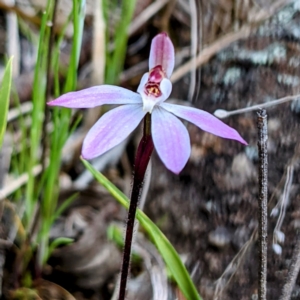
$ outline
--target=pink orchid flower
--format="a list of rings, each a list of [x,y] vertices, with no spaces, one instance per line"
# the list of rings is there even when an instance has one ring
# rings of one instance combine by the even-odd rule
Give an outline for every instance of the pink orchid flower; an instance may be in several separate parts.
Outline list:
[[[203,130],[223,138],[232,139],[247,144],[237,131],[227,125],[209,113],[198,109],[164,102],[171,95],[172,85],[170,79],[174,66],[175,57],[173,44],[166,33],[160,33],[152,41],[149,62],[149,72],[145,73],[142,78],[136,93],[118,86],[106,85],[96,86],[79,91],[65,94],[47,104],[51,106],[59,106],[71,108],[90,108],[106,104],[121,104],[123,105],[113,109],[103,115],[90,130],[84,140],[82,150],[82,156],[86,159],[91,159],[101,155],[126,139],[132,131],[136,128],[147,113],[151,113],[151,130],[154,146],[160,158],[167,168],[177,174],[184,168],[190,155],[191,149],[189,135],[187,129],[177,117],[184,119],[194,124]]]

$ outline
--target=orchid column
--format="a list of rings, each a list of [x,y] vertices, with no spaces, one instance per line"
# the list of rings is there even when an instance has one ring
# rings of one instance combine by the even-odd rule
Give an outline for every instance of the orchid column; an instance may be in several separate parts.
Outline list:
[[[195,108],[171,104],[165,102],[171,94],[172,86],[170,79],[174,66],[174,47],[169,37],[165,33],[161,33],[152,40],[149,62],[149,72],[144,74],[136,93],[117,86],[105,85],[97,86],[76,92],[67,93],[47,105],[75,108],[89,108],[106,104],[122,105],[109,111],[101,117],[88,133],[83,143],[82,156],[86,159],[92,159],[104,153],[125,140],[134,129],[144,120],[144,134],[137,151],[134,172],[133,186],[127,224],[119,300],[124,300],[129,265],[133,227],[137,205],[145,173],[154,146],[165,167],[177,175],[185,166],[190,155],[191,149],[188,131],[177,117],[184,119],[194,124],[203,130],[224,138],[236,140],[242,143],[247,144],[238,132],[207,112]]]

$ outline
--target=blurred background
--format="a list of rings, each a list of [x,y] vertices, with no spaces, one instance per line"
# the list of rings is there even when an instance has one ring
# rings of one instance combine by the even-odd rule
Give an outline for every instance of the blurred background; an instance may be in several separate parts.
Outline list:
[[[4,74],[7,59],[13,55],[11,92],[7,128],[0,155],[0,240],[0,278],[2,282],[2,299],[114,299],[122,257],[122,239],[127,213],[84,167],[80,159],[82,141],[88,130],[109,107],[71,111],[65,124],[54,121],[56,113],[46,107],[46,102],[69,90],[77,90],[106,83],[119,85],[135,92],[143,74],[148,71],[148,59],[152,37],[163,31],[167,32],[174,44],[176,53],[175,69],[172,76],[173,87],[170,102],[194,106],[212,113],[218,109],[232,111],[298,94],[300,86],[300,1],[268,0],[131,0],[127,1],[107,0],[84,1],[0,0],[0,73]],[[191,137],[192,153],[187,165],[178,176],[167,170],[154,152],[146,177],[141,203],[144,211],[169,239],[180,255],[196,287],[203,299],[237,300],[257,299],[258,250],[257,246],[258,182],[257,112],[235,113],[222,121],[235,128],[248,143],[247,147],[233,141],[222,139],[200,130],[192,124],[186,124]],[[293,257],[300,256],[294,250],[299,238],[300,219],[299,184],[299,125],[300,103],[296,96],[294,100],[267,108],[268,121],[269,187],[268,196],[268,299],[279,299]],[[132,262],[127,299],[186,299],[168,273],[163,260],[142,227],[135,234],[134,258]],[[142,135],[141,127],[123,143],[90,163],[129,197],[130,193],[135,152]],[[39,259],[39,247],[27,245],[42,245],[38,237],[43,236],[44,200],[51,204],[52,196],[56,207],[68,203],[47,229],[47,241],[61,241],[41,259],[43,268],[36,268],[34,262]],[[67,137],[55,147],[50,136],[53,131]],[[300,283],[297,279],[290,299],[299,299]],[[51,167],[57,171],[51,180],[45,175]],[[32,130],[39,121],[40,135],[35,136]],[[51,156],[55,149],[61,149],[60,156]],[[29,210],[28,199],[32,197],[33,208]],[[54,185],[43,186],[52,180]],[[41,44],[48,35],[48,43]]]

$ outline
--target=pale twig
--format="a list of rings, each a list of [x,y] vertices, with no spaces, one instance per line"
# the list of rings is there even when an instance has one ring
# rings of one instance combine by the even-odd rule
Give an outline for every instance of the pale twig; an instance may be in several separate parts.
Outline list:
[[[19,17],[25,20],[26,21],[28,21],[35,25],[40,26],[41,22],[40,18],[38,17],[26,14],[23,10],[15,5],[8,5],[5,3],[1,1],[0,2],[0,9],[10,12],[12,12],[16,14]]]
[[[144,10],[133,20],[132,21],[128,28],[128,33],[127,31],[128,36],[130,36],[136,32],[145,22],[159,11],[163,6],[169,2],[169,0],[159,0],[157,1],[156,1],[150,5]],[[108,44],[107,48],[109,52],[113,52],[115,45],[113,42]]]
[[[198,40],[198,26],[197,11],[197,7],[195,1],[196,0],[189,0],[190,11],[191,21],[191,56],[194,63],[192,64],[195,66],[190,69],[190,80],[189,89],[188,100],[191,101],[194,94],[196,83],[196,60]]]
[[[9,110],[7,118],[7,122],[10,122],[16,119],[22,115],[26,114],[31,112],[33,108],[33,106],[32,102],[25,102],[20,105],[20,107],[14,108]]]
[[[289,201],[290,192],[293,179],[294,170],[294,166],[293,165],[289,165],[286,170],[286,180],[283,193],[280,200],[277,204],[273,209],[271,213],[271,216],[277,216],[279,210],[279,216],[274,230],[273,237],[273,248],[277,254],[281,254],[281,248],[278,243],[284,243],[284,234],[281,230],[281,227],[285,216],[287,205]]]
[[[7,22],[7,29],[6,33],[7,45],[7,54],[9,57],[12,56],[14,57],[14,62],[12,66],[12,77],[15,78],[20,75],[20,44],[18,26],[18,22],[16,14],[10,12],[6,14]],[[5,4],[10,5],[14,5],[16,1],[12,0],[4,0]]]
[[[216,286],[214,294],[214,300],[219,300],[221,295],[230,282],[233,278],[238,269],[242,263],[243,259],[245,256],[248,250],[249,250],[256,240],[257,233],[257,229],[255,229],[252,234],[250,238],[243,246],[228,265],[223,273],[220,277],[216,282]]]
[[[106,59],[106,47],[105,49],[106,41],[106,26],[103,9],[102,0],[95,0],[94,3],[94,19],[93,17],[94,26],[92,48],[92,63],[93,67],[92,76],[92,81],[93,85],[99,85],[104,83],[105,69]]]
[[[2,189],[0,189],[0,200],[2,200],[17,190],[22,186],[28,182],[29,175],[27,174],[29,173],[24,173],[10,183],[6,185],[7,186]],[[40,174],[42,170],[42,165],[38,165],[33,168],[32,173],[33,176],[36,176]]]
[[[136,32],[139,28],[141,28],[144,23],[145,23],[161,9],[164,5],[168,3],[169,0],[158,0],[154,2],[146,8],[134,19],[130,25],[128,30],[128,34],[129,36]]]
[[[41,19],[35,15],[31,15],[25,12],[24,11],[21,7],[20,9],[17,5],[8,5],[2,1],[0,1],[0,9],[5,11],[14,13],[20,18],[27,22],[29,22],[34,25],[38,27],[42,26],[41,25]],[[60,34],[62,29],[61,26],[55,26],[54,29],[55,34]]]
[[[196,63],[196,67],[199,67],[209,61],[214,55],[234,42],[243,39],[247,38],[250,34],[252,29],[248,26],[243,28],[239,31],[228,34],[222,37],[201,51],[196,58],[196,61],[193,59],[184,64],[180,67],[175,70],[171,78],[171,80],[173,83],[177,81],[187,74],[191,69],[195,67],[195,61]]]
[[[4,249],[9,248],[13,245],[13,242],[9,240],[0,239],[0,250]]]
[[[298,232],[297,237],[297,239],[294,251],[293,252],[293,256],[290,265],[285,285],[284,285],[281,297],[280,296],[279,300],[287,300],[291,299],[292,292],[295,285],[296,280],[298,276],[300,268],[300,235]]]
[[[177,0],[169,0],[167,3],[166,7],[162,12],[159,24],[158,25],[161,31],[169,32],[170,20],[171,17],[174,11],[176,4]]]
[[[283,6],[291,2],[292,1],[281,0],[277,1],[266,10],[263,10],[255,14],[253,12],[253,18],[251,19],[251,23],[245,25],[238,31],[229,33],[214,42],[210,45],[203,49],[201,53],[199,53],[196,59],[196,67],[200,67],[207,62],[216,54],[220,51],[227,47],[234,42],[239,40],[246,39],[250,36],[252,30],[264,21],[273,16],[276,11]],[[186,63],[174,71],[174,72],[171,78],[171,82],[176,82],[185,75],[193,68],[195,67],[193,58]]]
[[[281,8],[289,4],[294,2],[294,0],[279,0],[277,1],[276,1],[272,4],[269,6],[264,7],[266,8],[259,7],[249,12],[249,21],[252,23],[261,23],[261,22],[266,20],[270,17],[271,17]]]
[[[204,2],[200,1],[198,3],[198,11],[199,11],[198,15],[199,23],[198,22],[199,39],[198,46],[199,52],[201,52],[203,48],[203,36],[204,24],[205,22],[203,16],[203,3]],[[197,99],[198,99],[201,85],[199,83],[196,87],[195,93],[192,100]],[[201,82],[202,75],[202,71],[200,67],[197,72],[197,78],[198,82]],[[195,70],[196,72],[196,67]],[[196,57],[195,58],[196,60]]]
[[[106,58],[106,26],[103,9],[102,0],[94,0],[94,14],[93,19],[94,25],[92,45],[92,85],[99,85],[104,83]],[[99,117],[103,107],[99,106],[87,110],[83,122],[83,126],[85,130],[89,130],[95,123]]]
[[[275,253],[280,255],[282,251],[281,246],[277,243],[283,243],[285,236],[281,229],[282,224],[285,216],[286,207],[289,201],[290,194],[294,171],[298,167],[299,163],[300,153],[300,143],[297,143],[295,147],[294,154],[290,161],[287,165],[284,173],[279,183],[274,191],[270,197],[269,206],[273,204],[279,193],[279,189],[281,189],[284,185],[283,191],[280,196],[278,203],[274,207],[271,212],[271,216],[279,216],[276,226],[274,230],[273,243],[273,249]]]
[[[265,108],[277,105],[290,101],[298,99],[300,99],[300,94],[296,94],[298,95],[291,95],[280,98],[276,100],[268,101],[267,103],[263,103],[244,108],[231,111],[228,111],[221,109],[216,110],[214,113],[215,116],[222,119],[228,117],[232,115],[244,113],[263,108]]]
[[[137,253],[138,255],[142,257],[144,265],[147,269],[151,279],[153,293],[152,300],[168,300],[168,288],[167,275],[165,271],[165,265],[155,246],[142,236],[139,236],[136,243],[133,246],[133,251]]]

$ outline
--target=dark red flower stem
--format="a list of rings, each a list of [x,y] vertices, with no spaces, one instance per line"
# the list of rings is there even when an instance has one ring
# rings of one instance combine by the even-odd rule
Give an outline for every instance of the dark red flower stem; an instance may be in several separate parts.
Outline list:
[[[120,287],[119,294],[119,300],[124,300],[125,298],[127,280],[129,271],[131,250],[135,218],[137,206],[139,201],[142,189],[145,174],[152,152],[154,147],[151,135],[151,115],[147,114],[144,119],[144,133],[139,145],[138,148],[135,161],[134,172],[133,184],[127,222],[126,227],[126,232],[122,266],[121,275]]]

